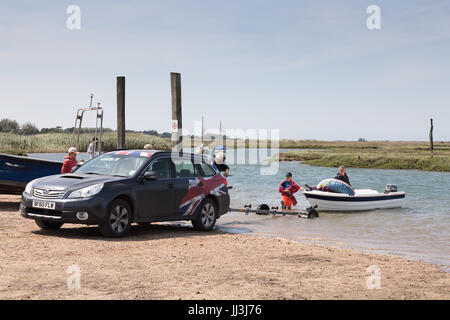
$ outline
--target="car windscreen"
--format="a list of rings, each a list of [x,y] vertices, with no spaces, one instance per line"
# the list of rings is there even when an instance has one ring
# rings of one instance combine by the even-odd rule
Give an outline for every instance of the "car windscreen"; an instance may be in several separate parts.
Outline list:
[[[118,176],[129,177],[133,175],[145,164],[148,159],[143,157],[135,156],[124,155],[104,154],[93,159],[86,163],[76,170],[76,173],[86,174],[90,174],[111,175]]]

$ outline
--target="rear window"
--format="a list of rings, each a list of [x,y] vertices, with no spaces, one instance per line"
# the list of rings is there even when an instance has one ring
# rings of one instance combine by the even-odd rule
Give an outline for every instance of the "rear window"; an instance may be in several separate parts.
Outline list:
[[[213,176],[217,174],[215,170],[209,165],[205,163],[201,163],[200,165],[203,171],[204,175],[210,177],[208,176]]]
[[[190,159],[173,159],[173,162],[175,166],[176,176],[178,178],[185,178],[196,177],[200,176],[200,175],[196,167]]]

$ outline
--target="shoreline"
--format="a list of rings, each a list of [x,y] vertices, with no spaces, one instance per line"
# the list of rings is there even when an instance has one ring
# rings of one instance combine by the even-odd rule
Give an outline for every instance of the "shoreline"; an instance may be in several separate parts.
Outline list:
[[[299,239],[272,235],[255,232],[244,233],[229,231],[223,231],[224,233],[233,234],[242,234],[250,236],[265,237],[273,239],[280,239],[308,245],[319,246],[327,248],[341,249],[364,253],[372,254],[382,256],[390,256],[399,258],[406,261],[415,261],[437,267],[442,271],[450,274],[450,264],[425,259],[418,256],[413,256],[402,253],[386,248],[368,247],[340,241],[327,238],[320,238],[320,240],[313,238],[309,238]]]
[[[450,274],[442,271],[436,265],[406,259],[396,256],[362,252],[357,250],[323,246],[319,244],[308,244],[293,240],[254,235],[236,234],[214,231],[209,233],[195,232],[190,227],[161,224],[152,224],[148,226],[133,226],[129,236],[122,239],[103,239],[94,226],[67,225],[58,231],[41,231],[32,220],[22,218],[17,210],[19,196],[0,195],[0,299],[7,299],[450,299]],[[81,290],[68,290],[66,282],[70,274],[66,273],[68,267],[75,264],[80,267],[81,275]],[[381,289],[367,289],[367,280],[374,271],[379,270],[381,278]]]

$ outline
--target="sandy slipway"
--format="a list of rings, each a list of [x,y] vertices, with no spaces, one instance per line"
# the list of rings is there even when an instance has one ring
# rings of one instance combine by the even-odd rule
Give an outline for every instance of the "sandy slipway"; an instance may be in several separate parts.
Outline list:
[[[397,257],[378,255],[343,249],[337,249],[305,244],[287,240],[247,235],[226,234],[218,232],[206,233],[196,232],[186,227],[162,225],[133,226],[129,237],[122,239],[106,239],[101,237],[96,227],[66,225],[59,231],[40,231],[32,220],[23,219],[17,212],[18,196],[0,196],[0,299],[323,299],[450,299],[450,274],[440,271],[438,267],[415,261],[408,261]],[[381,272],[381,290],[367,290],[367,267],[377,265]],[[75,264],[81,269],[81,290],[71,290],[67,289],[68,267]]]

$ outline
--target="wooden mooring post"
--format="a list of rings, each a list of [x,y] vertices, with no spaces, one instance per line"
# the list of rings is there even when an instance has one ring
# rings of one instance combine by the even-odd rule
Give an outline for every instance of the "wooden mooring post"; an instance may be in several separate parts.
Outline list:
[[[126,149],[125,138],[125,76],[118,76],[117,79],[117,149]]]
[[[173,123],[176,123],[176,130],[172,130],[172,146],[174,151],[182,151],[182,144],[183,140],[182,131],[182,109],[181,86],[181,73],[170,73],[171,85],[172,109],[172,117]]]
[[[434,150],[433,133],[433,119],[430,119],[430,125],[431,123],[429,136],[430,150],[432,151]]]

